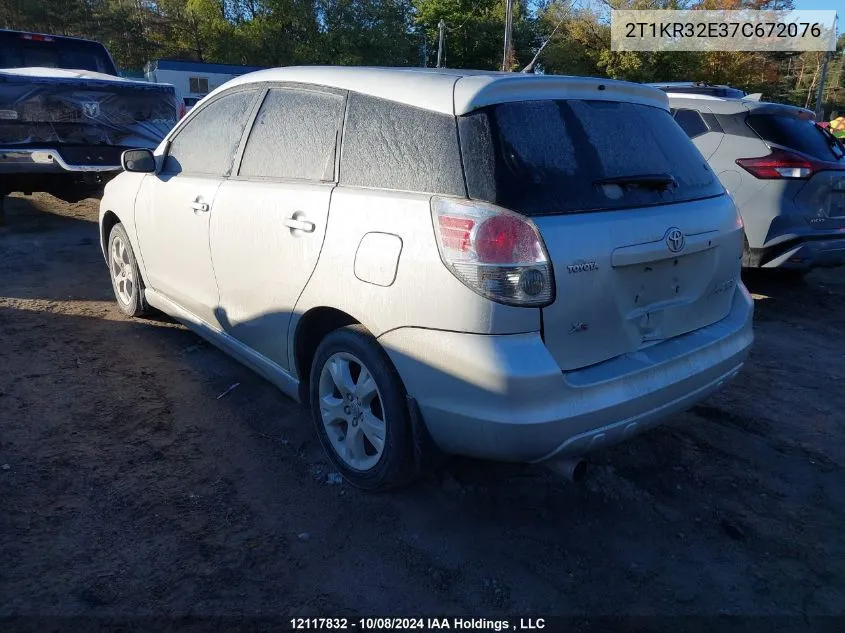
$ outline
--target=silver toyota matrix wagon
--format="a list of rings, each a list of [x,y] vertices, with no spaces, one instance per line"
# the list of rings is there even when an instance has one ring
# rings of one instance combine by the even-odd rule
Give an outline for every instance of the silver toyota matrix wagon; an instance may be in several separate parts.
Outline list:
[[[601,79],[452,70],[291,67],[257,72],[234,79],[205,97],[154,150],[125,151],[122,174],[107,185],[100,212],[101,239],[118,304],[125,314],[139,317],[154,307],[178,319],[312,409],[316,431],[331,461],[348,481],[363,489],[383,489],[410,481],[431,452],[516,461],[568,460],[639,433],[706,397],[740,371],[752,341],[752,299],[740,280],[744,230],[734,205],[700,153],[670,115],[666,94],[647,86]]]

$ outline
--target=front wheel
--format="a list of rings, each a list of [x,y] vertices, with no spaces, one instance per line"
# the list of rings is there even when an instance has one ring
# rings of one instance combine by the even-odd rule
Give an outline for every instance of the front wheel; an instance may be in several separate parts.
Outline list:
[[[362,326],[349,326],[334,331],[325,338],[317,349],[310,373],[310,401],[315,427],[326,454],[345,479],[355,486],[367,490],[386,490],[407,484],[414,476],[409,417],[403,385],[391,362],[374,338]]]
[[[132,247],[125,229],[120,222],[111,229],[108,244],[107,256],[113,289],[118,306],[122,313],[131,317],[143,316],[150,311],[143,294],[144,287]]]

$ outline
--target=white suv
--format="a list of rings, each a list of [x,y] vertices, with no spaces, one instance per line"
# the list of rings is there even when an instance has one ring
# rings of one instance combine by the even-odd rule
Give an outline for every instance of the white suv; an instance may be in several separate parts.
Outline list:
[[[670,116],[665,93],[645,86],[608,80],[448,70],[309,67],[273,69],[239,77],[213,92],[182,120],[154,153],[142,149],[123,154],[125,172],[108,185],[101,206],[101,241],[121,311],[137,317],[153,307],[170,314],[264,376],[290,396],[311,405],[317,432],[331,460],[350,483],[379,490],[410,480],[429,451],[529,462],[569,458],[626,438],[699,401],[738,372],[752,343],[752,300],[740,280],[742,226],[732,202],[698,151]]]

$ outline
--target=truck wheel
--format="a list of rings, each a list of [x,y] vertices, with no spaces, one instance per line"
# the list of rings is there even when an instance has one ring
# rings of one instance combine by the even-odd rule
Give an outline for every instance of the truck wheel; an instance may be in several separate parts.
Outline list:
[[[361,326],[355,325],[335,330],[325,337],[316,351],[310,374],[310,401],[313,419],[318,436],[329,459],[348,482],[357,487],[372,491],[392,489],[410,483],[415,473],[411,443],[411,428],[404,387],[392,363],[371,334]]]
[[[129,317],[140,317],[150,312],[149,307],[145,300],[143,291],[144,287],[134,254],[127,234],[121,223],[117,223],[111,230],[108,243],[107,257],[113,289],[120,311]]]

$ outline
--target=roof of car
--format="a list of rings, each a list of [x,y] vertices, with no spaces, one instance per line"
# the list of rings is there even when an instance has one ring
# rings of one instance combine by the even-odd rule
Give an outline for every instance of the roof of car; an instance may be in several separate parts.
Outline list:
[[[669,92],[667,94],[671,108],[681,107],[696,110],[705,109],[720,114],[733,114],[758,110],[773,111],[777,110],[788,111],[803,118],[812,118],[814,115],[812,111],[807,109],[789,105],[755,100],[746,98],[734,98]]]
[[[460,115],[491,104],[513,101],[552,99],[584,99],[626,101],[668,109],[668,100],[663,92],[644,85],[607,79],[455,69],[300,66],[269,69],[243,75],[228,82],[214,92],[249,83],[288,82],[324,86],[353,91],[442,113]]]
[[[169,59],[158,59],[148,62],[145,68],[151,71],[160,70],[167,70],[184,71],[204,73],[231,74],[243,74],[262,70],[266,68],[261,66],[248,66],[231,64],[211,63]]]
[[[676,81],[674,82],[650,82],[646,85],[657,87],[659,86],[674,87],[694,87],[717,88],[727,88],[736,89],[731,86],[720,84],[709,84],[705,82],[681,81]]]

